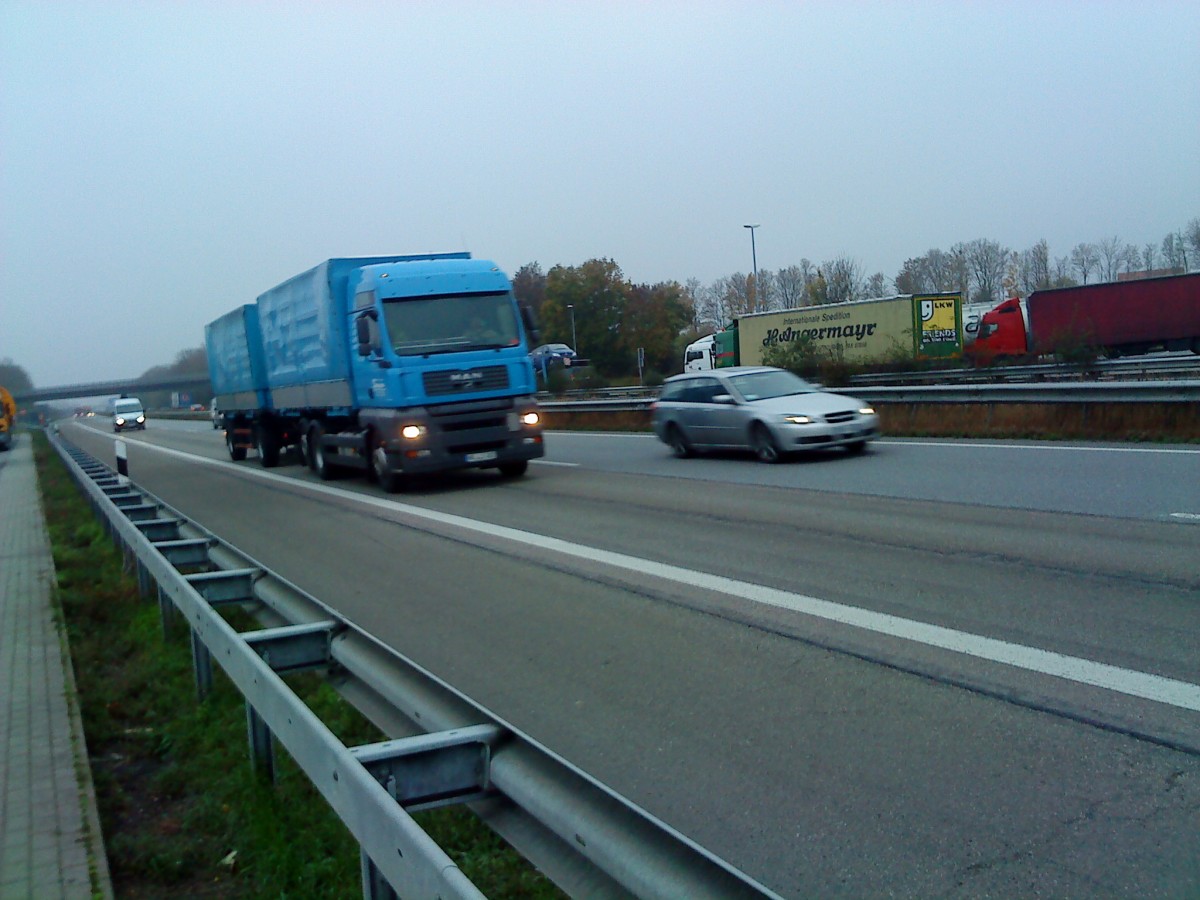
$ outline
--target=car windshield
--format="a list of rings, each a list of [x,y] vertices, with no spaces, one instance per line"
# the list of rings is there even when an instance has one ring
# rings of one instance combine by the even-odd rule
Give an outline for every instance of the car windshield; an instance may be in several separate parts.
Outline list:
[[[123,413],[140,411],[142,408],[141,402],[137,400],[119,400],[114,402],[113,407],[114,413]]]
[[[785,370],[770,370],[730,376],[729,382],[747,402],[785,396],[814,392],[818,389],[795,374]]]
[[[518,346],[519,332],[512,295],[506,292],[492,293],[442,295],[412,298],[388,298],[383,303],[386,332],[395,352],[402,356],[416,356],[476,349]]]

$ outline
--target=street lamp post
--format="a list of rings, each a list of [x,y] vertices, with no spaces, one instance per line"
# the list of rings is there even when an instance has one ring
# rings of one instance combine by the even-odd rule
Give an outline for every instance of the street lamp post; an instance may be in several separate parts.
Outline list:
[[[570,316],[572,332],[572,349],[578,354],[577,340],[576,336],[574,310],[573,305],[569,304],[567,306]]]
[[[758,224],[745,224],[744,228],[749,229],[751,234],[752,248],[752,256],[754,287],[754,300],[751,311],[754,312],[758,311],[759,285],[759,280],[757,270],[755,235],[755,229],[761,226]]]

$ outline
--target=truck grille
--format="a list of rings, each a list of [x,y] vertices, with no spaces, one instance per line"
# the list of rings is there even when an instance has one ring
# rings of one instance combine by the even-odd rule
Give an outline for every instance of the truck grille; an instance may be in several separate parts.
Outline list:
[[[481,366],[464,369],[429,372],[423,373],[423,387],[428,396],[460,395],[484,391],[489,391],[507,388],[509,384],[507,367],[502,366]]]

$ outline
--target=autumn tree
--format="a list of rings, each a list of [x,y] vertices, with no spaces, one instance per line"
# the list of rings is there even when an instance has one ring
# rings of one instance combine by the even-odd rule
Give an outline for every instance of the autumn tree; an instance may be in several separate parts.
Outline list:
[[[32,390],[33,386],[32,381],[23,367],[15,363],[11,358],[6,357],[0,360],[0,387],[4,387],[11,393],[15,394]]]
[[[607,374],[626,374],[631,370],[630,361],[623,359],[622,330],[630,287],[618,265],[610,259],[601,258],[589,260],[580,266],[568,267],[557,265],[548,272],[546,278],[546,293],[542,314],[545,332],[543,340],[569,342],[571,331],[568,307],[573,307],[576,333],[578,345],[575,349],[580,355],[591,360],[597,369]]]
[[[539,263],[535,261],[525,264],[518,269],[512,278],[512,282],[514,294],[518,301],[530,307],[535,314],[540,317],[546,294],[546,276],[542,271]]]
[[[661,374],[672,374],[678,370],[683,344],[681,337],[687,329],[691,319],[684,289],[676,282],[665,282],[654,285],[633,285],[628,288],[621,339],[622,358],[629,361],[635,372],[638,348],[644,351],[646,368]]]

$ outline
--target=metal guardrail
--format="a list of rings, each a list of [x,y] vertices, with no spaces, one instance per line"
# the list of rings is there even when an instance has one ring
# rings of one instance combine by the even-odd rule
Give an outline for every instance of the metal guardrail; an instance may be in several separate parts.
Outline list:
[[[1200,379],[1196,380],[1132,382],[1057,382],[1051,383],[878,386],[860,385],[830,390],[844,391],[871,403],[1052,403],[1065,404],[1088,403],[1185,403],[1200,402]],[[539,400],[539,405],[549,411],[578,412],[615,412],[648,411],[654,399],[653,395],[620,399],[601,399]]]
[[[216,659],[246,699],[251,761],[271,774],[275,740],[284,746],[360,843],[365,898],[479,898],[484,896],[411,818],[410,811],[464,802],[569,894],[603,897],[690,898],[759,898],[777,895],[541,745],[304,592],[66,441],[52,429],[49,438],[111,534],[136,566],[142,594],[157,592],[165,634],[176,615],[189,626],[198,694],[204,697],[212,684],[212,659]],[[347,748],[291,691],[281,674],[310,669],[330,671],[334,687],[395,740]],[[248,606],[271,627],[238,634],[216,610],[225,603]]]
[[[1087,365],[1059,363],[1000,365],[977,368],[960,368],[907,372],[855,374],[849,379],[852,386],[875,385],[941,384],[1028,382],[1034,381],[1109,380],[1117,379],[1137,381],[1148,379],[1183,378],[1200,374],[1200,356],[1188,353],[1173,357],[1097,360]]]

